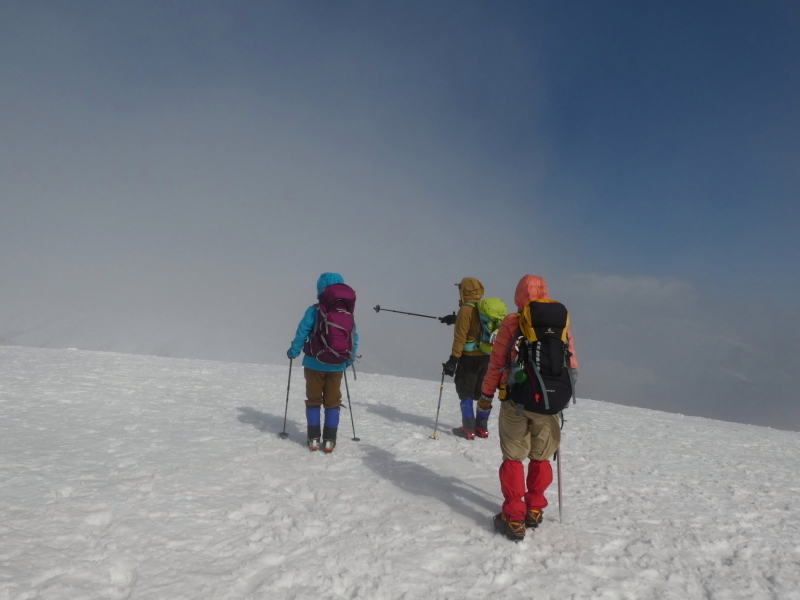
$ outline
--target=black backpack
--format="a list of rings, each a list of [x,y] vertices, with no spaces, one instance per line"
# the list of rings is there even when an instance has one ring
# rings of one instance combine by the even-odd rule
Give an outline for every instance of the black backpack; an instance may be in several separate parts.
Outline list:
[[[574,396],[574,387],[570,359],[572,355],[569,349],[569,313],[563,304],[550,300],[535,300],[526,305],[519,317],[519,330],[512,342],[518,344],[517,360],[509,365],[509,372],[507,380],[508,390],[506,397],[530,412],[553,415],[562,411]]]

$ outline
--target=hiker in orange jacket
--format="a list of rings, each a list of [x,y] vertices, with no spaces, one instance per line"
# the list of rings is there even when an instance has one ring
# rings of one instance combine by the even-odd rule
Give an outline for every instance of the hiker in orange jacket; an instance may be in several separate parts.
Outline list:
[[[511,400],[502,401],[499,413],[499,434],[503,460],[499,474],[504,501],[501,513],[495,516],[495,529],[512,539],[519,540],[524,538],[526,528],[536,527],[542,521],[542,512],[548,503],[543,493],[552,482],[553,476],[550,459],[560,447],[560,419],[558,415],[548,415],[517,409],[516,403]],[[483,380],[481,401],[491,404],[495,391],[505,385],[508,374],[507,366],[517,359],[517,349],[513,337],[518,336],[520,314],[531,301],[549,299],[546,282],[541,276],[525,275],[517,284],[514,300],[519,312],[509,314],[502,322],[490,358],[488,370]],[[573,382],[577,377],[578,363],[574,353],[572,332],[567,331],[567,346],[571,353],[570,364],[573,370]],[[529,459],[527,479],[522,463],[525,459]]]

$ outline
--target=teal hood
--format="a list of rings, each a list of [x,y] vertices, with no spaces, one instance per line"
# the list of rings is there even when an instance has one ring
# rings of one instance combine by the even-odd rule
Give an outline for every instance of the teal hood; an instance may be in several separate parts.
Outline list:
[[[317,294],[318,296],[322,293],[324,289],[330,285],[335,284],[344,284],[344,279],[340,274],[336,273],[331,273],[327,272],[322,274],[319,278],[317,282]]]

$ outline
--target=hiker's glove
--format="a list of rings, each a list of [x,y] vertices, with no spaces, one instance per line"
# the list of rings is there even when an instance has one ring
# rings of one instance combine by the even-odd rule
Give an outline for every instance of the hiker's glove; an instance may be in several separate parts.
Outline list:
[[[457,319],[456,313],[452,313],[454,314],[444,316],[439,318],[440,322],[447,325],[454,325]]]
[[[452,355],[451,355],[446,363],[443,363],[443,372],[448,376],[453,377],[455,373],[458,362],[458,358]]]
[[[492,406],[493,395],[488,396],[483,394],[478,401],[477,405],[478,409],[481,409],[485,411],[491,410]]]
[[[296,354],[293,353],[291,347],[288,351],[287,349],[287,357],[290,359],[298,358],[297,357],[299,354],[300,353]]]
[[[578,375],[578,370],[576,369],[572,369],[572,378],[573,384],[576,384],[577,383]]]

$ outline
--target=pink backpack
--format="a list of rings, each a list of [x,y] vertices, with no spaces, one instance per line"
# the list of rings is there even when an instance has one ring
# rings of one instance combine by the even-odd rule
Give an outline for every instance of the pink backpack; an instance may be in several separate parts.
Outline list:
[[[355,306],[356,296],[354,290],[345,284],[333,284],[326,287],[318,297],[319,302],[316,321],[310,337],[304,347],[304,353],[316,359],[321,363],[334,365],[346,363],[353,358],[353,348],[355,325],[353,314]]]

